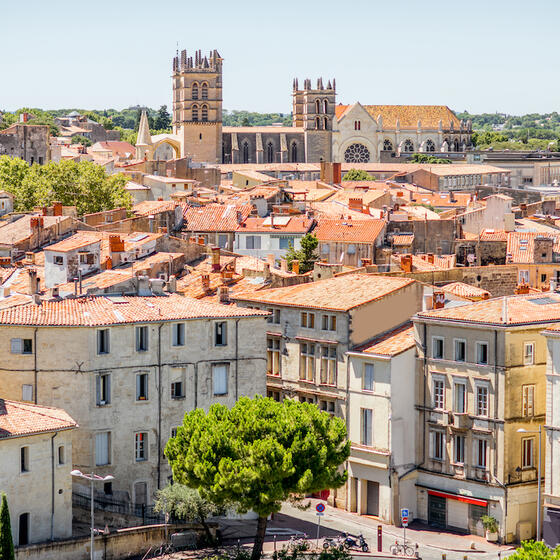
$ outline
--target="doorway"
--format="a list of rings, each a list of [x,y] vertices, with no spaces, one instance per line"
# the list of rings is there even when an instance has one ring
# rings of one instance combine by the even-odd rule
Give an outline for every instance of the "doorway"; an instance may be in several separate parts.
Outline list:
[[[446,499],[439,496],[428,495],[428,523],[433,526],[440,527],[446,527]]]
[[[379,483],[367,480],[367,505],[366,509],[367,515],[378,516],[379,514]]]
[[[29,544],[29,513],[24,513],[19,516],[18,544],[18,546],[23,546]]]
[[[142,509],[143,506],[147,505],[147,482],[136,482],[134,485],[134,504],[137,511]]]

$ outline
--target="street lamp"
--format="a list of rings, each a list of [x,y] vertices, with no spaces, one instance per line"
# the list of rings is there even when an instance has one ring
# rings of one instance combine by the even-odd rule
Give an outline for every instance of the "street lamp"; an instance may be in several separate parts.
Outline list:
[[[90,481],[91,495],[91,508],[90,510],[91,514],[90,541],[91,539],[90,548],[90,559],[94,560],[94,482],[98,482],[100,481],[105,482],[109,481],[114,480],[114,476],[109,475],[102,477],[93,473],[87,474],[82,473],[80,470],[75,469],[70,472],[72,476],[78,477],[86,479]]]
[[[538,455],[538,485],[537,508],[537,519],[536,538],[537,542],[541,540],[541,441],[542,427],[540,424],[538,431],[529,431],[523,428],[520,428],[516,431],[519,433],[538,434],[539,436]]]

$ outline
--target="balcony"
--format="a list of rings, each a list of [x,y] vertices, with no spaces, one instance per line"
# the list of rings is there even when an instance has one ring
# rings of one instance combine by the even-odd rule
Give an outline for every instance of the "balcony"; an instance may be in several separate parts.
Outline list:
[[[444,411],[438,410],[432,410],[428,412],[428,417],[427,419],[429,423],[440,425],[442,426],[447,425],[448,421],[448,413]]]
[[[487,482],[490,480],[489,471],[484,467],[471,467],[470,470],[471,477],[476,480]]]
[[[456,429],[466,430],[472,428],[472,420],[467,413],[451,413],[449,419],[449,424]]]

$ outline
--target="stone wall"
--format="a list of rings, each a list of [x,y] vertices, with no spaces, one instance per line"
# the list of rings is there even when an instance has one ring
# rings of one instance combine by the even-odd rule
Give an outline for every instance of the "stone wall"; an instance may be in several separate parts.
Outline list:
[[[0,132],[0,155],[6,155],[23,159],[30,164],[35,163],[43,164],[47,162],[50,158],[49,136],[50,137],[49,127],[45,125],[19,124],[15,124]]]
[[[462,236],[460,223],[455,219],[447,219],[445,220],[421,220],[399,221],[390,221],[387,225],[387,234],[396,233],[414,233],[414,240],[412,250],[412,254],[421,253],[431,253],[438,254],[439,250],[442,254],[449,254],[453,253],[454,247],[454,240]]]

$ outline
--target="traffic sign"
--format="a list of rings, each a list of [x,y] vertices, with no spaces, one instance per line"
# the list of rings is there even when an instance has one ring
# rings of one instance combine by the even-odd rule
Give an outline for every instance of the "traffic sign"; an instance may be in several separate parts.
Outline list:
[[[318,503],[316,506],[316,511],[319,513],[321,513],[325,511],[325,505],[322,503]]]
[[[316,516],[321,517],[325,515],[325,513],[323,512],[316,512]]]
[[[401,511],[401,519],[406,517],[407,519],[409,516],[409,509],[407,508],[402,508]]]
[[[408,527],[408,518],[404,518],[403,517],[402,522],[403,527]]]

